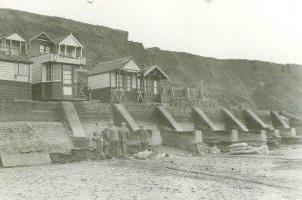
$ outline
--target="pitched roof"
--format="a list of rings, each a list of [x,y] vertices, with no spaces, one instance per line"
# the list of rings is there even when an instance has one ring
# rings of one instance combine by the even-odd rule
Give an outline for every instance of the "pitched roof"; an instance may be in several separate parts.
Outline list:
[[[41,35],[45,35],[52,43],[56,44],[56,43],[50,35],[44,32],[40,32],[40,33],[34,36],[30,39],[28,40],[31,41],[41,36]]]
[[[6,37],[5,38],[5,39],[10,40],[18,41],[25,42],[25,40],[19,35],[20,34],[14,33]]]
[[[30,64],[32,63],[27,57],[14,55],[5,55],[1,53],[0,54],[0,60],[10,62],[16,62]]]
[[[75,36],[72,33],[66,37],[62,38],[58,38],[57,41],[58,45],[59,44],[70,46],[74,46],[81,47],[83,48],[82,44],[77,40]]]
[[[122,70],[129,62],[133,61],[132,57],[125,57],[127,58],[122,58],[109,61],[105,62],[101,62],[97,64],[93,70],[92,69],[90,73],[87,74],[90,75],[94,75],[107,72],[118,70]],[[139,69],[138,65],[137,68]]]
[[[144,72],[144,77],[146,76],[154,70],[157,69],[167,80],[171,82],[171,80],[167,74],[158,66],[156,65],[152,65],[154,66],[149,66],[145,67]]]

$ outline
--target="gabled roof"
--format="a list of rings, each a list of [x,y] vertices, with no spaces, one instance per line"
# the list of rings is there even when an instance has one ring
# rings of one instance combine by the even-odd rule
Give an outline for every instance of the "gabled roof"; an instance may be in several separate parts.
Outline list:
[[[16,41],[25,42],[25,41],[21,36],[16,33],[10,35],[6,37],[5,38],[5,39],[10,40]]]
[[[124,69],[126,71],[140,72],[141,70],[133,60],[131,57],[125,57],[127,58],[122,58],[109,61],[105,62],[101,62],[96,65],[95,68],[87,75],[94,75],[103,73],[108,72],[119,70],[123,70]],[[130,69],[126,66],[130,63],[134,63],[134,65],[132,69]]]
[[[80,47],[84,48],[83,47],[82,45],[75,37],[71,32],[71,34],[66,37],[62,38],[64,39],[58,39],[57,42],[59,45],[73,46]]]
[[[50,37],[47,33],[43,32],[40,33],[31,38],[29,41],[31,41],[38,38],[39,37],[43,35],[47,37],[53,44],[57,44],[56,43],[52,38],[53,37]]]
[[[144,74],[143,73],[144,77],[146,76],[153,71],[157,69],[167,80],[171,82],[170,78],[169,77],[159,66],[155,65],[151,66],[145,67]]]

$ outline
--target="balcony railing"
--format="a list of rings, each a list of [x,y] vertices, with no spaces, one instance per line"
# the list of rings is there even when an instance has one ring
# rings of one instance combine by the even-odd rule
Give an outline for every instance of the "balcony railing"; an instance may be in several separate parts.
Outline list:
[[[20,48],[11,48],[7,45],[0,45],[0,51],[2,54],[9,55],[23,55],[23,56],[27,54],[25,53],[22,49],[20,53]]]
[[[34,58],[31,60],[36,61],[38,61],[42,63],[49,62],[65,63],[68,64],[82,65],[86,65],[86,58],[84,57],[78,57],[76,58],[72,57],[68,57],[61,55],[50,53],[48,54],[42,55]]]

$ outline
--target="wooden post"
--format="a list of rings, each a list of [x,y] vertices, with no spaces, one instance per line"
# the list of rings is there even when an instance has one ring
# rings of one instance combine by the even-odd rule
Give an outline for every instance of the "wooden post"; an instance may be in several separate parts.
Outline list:
[[[77,47],[75,45],[75,58],[77,58]]]
[[[120,69],[118,72],[119,80],[119,84],[118,91],[120,91],[122,86],[121,82],[121,80],[122,82],[121,77],[122,79]]]
[[[10,55],[11,54],[12,42],[12,40],[10,40],[9,51]]]
[[[67,47],[68,46],[64,45],[64,55],[66,58],[67,54]]]
[[[92,91],[93,90],[89,89],[89,97],[90,103],[92,100]]]
[[[175,88],[171,87],[171,92],[173,99],[175,96],[174,89]]]
[[[58,46],[58,55],[62,54],[61,53],[60,43]]]
[[[109,72],[110,85],[110,89],[112,86],[111,80],[112,82],[111,77],[111,72]]]
[[[189,88],[186,88],[186,92],[188,97],[188,99],[192,98],[190,97]]]
[[[118,75],[115,71],[114,73],[115,77],[115,91],[117,89],[118,85]]]
[[[161,89],[162,91],[161,87],[162,89],[161,84],[161,75],[159,75],[159,81],[158,86],[159,94],[163,93],[162,92]]]
[[[80,56],[82,59],[82,52],[83,54],[82,50],[83,48],[81,46],[80,52]]]
[[[138,73],[136,73],[136,90],[140,89],[138,87]]]
[[[19,52],[20,56],[22,53],[22,44],[20,40],[19,45],[20,45],[19,48],[20,46]]]

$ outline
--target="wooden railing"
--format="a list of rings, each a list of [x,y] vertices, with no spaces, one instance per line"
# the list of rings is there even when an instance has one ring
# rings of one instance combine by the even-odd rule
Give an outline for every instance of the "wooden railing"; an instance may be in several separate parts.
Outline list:
[[[185,87],[187,88],[173,87],[169,88],[171,89],[166,90],[165,94],[162,94],[163,97],[165,97],[165,99],[168,99],[170,105],[172,106],[186,108],[184,107],[198,106],[207,102],[207,98],[205,96],[204,92],[200,89],[195,88],[191,88]]]
[[[7,45],[0,45],[0,51],[2,54],[9,55],[26,55],[26,54],[22,49],[20,53],[20,48],[11,48]]]

